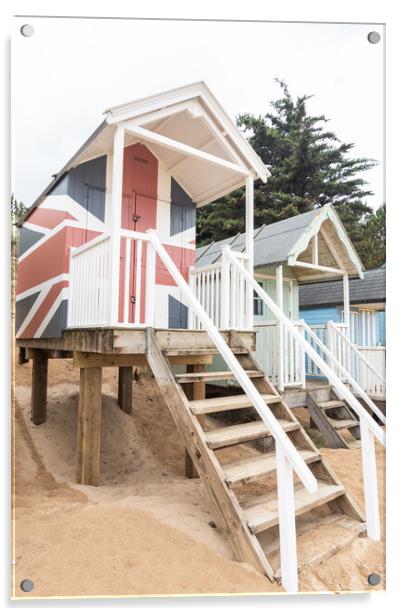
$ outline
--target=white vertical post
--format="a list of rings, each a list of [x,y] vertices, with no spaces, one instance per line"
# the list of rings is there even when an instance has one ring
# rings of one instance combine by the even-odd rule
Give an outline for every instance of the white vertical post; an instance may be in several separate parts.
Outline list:
[[[125,264],[125,273],[124,292],[123,296],[124,306],[124,315],[123,320],[126,325],[129,321],[129,306],[130,300],[129,295],[130,281],[131,259],[131,239],[126,237]]]
[[[141,319],[141,300],[142,266],[142,240],[136,240],[136,267],[135,290],[135,311],[134,322],[139,323]]]
[[[279,517],[280,551],[281,575],[282,584],[287,592],[298,592],[298,571],[294,498],[293,473],[293,469],[284,452],[277,440],[276,445],[277,475],[278,511]]]
[[[252,277],[254,274],[254,180],[252,176],[247,176],[246,181],[246,201],[245,224],[245,238],[246,252],[248,257],[246,269]],[[246,283],[246,290],[247,296],[246,305],[247,327],[251,329],[253,328],[253,290],[250,284]]]
[[[190,288],[194,294],[196,294],[194,268],[195,270],[194,266],[190,266],[189,269],[189,284]],[[191,307],[189,305],[188,310],[188,329],[194,329],[194,313]]]
[[[360,423],[362,454],[363,473],[365,500],[365,506],[367,525],[367,536],[376,541],[379,541],[381,536],[378,494],[376,461],[374,437],[366,421],[361,418]]]
[[[345,273],[343,277],[343,285],[344,307],[344,321],[347,327],[347,335],[350,339],[350,311],[349,288],[349,281],[348,274]]]
[[[115,126],[113,154],[112,181],[112,195],[111,204],[110,227],[111,241],[110,246],[111,254],[110,291],[111,295],[110,306],[110,323],[113,325],[118,323],[119,299],[120,244],[121,228],[122,194],[123,167],[124,145],[124,128],[120,125]]]
[[[155,294],[156,262],[156,255],[155,248],[149,240],[147,246],[146,276],[146,293],[145,316],[145,321],[148,326],[153,327],[155,326]]]
[[[226,254],[227,246],[224,246],[222,250],[221,284],[221,295],[220,299],[221,305],[221,329],[229,329],[230,298],[230,264]]]
[[[283,326],[279,320],[278,323],[278,389],[283,392],[284,386],[284,331]],[[282,313],[283,311],[283,266],[279,264],[276,268],[276,302]]]

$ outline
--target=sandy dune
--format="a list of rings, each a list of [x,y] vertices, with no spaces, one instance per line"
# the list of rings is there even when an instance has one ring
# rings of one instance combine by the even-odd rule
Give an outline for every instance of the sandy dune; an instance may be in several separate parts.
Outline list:
[[[214,520],[215,512],[200,481],[184,479],[184,449],[169,413],[152,379],[141,373],[134,389],[134,411],[131,417],[119,411],[115,399],[117,383],[115,369],[104,369],[101,456],[101,484],[97,489],[75,484],[75,451],[78,373],[67,360],[51,360],[49,368],[49,391],[48,422],[35,428],[29,420],[30,365],[18,366],[16,370],[15,454],[15,516],[14,595],[27,597],[19,588],[20,580],[27,578],[34,580],[33,596],[128,595],[283,592],[279,584],[273,584],[246,564],[234,561],[230,545],[223,531],[208,524]],[[384,545],[374,543],[363,536],[324,563],[302,568],[299,581],[302,591],[330,591],[369,590],[367,574],[378,571],[384,580]],[[360,450],[324,450],[323,454],[362,507],[363,503]],[[384,454],[378,451],[380,495],[384,506]]]

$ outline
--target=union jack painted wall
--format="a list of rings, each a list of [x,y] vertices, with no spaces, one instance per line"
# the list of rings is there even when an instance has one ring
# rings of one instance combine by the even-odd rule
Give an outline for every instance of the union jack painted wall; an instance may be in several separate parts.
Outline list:
[[[69,289],[69,248],[80,246],[107,230],[108,210],[111,205],[110,198],[111,188],[108,184],[111,156],[106,154],[76,166],[63,176],[25,220],[20,232],[16,298],[16,338],[59,338],[67,324]],[[186,279],[188,279],[188,268],[195,263],[195,205],[183,189],[144,145],[135,144],[125,148],[124,158],[122,202],[122,228],[140,231],[155,228],[163,244]],[[155,323],[156,327],[182,328],[187,326],[187,308],[182,299],[181,294],[163,265],[157,257],[156,268],[156,305]],[[120,263],[120,291],[119,320],[123,322],[123,273],[125,269],[125,243],[122,243]],[[131,254],[132,271],[130,292],[135,296],[135,242]],[[141,315],[145,310],[145,289],[141,291]],[[129,315],[129,322],[134,322],[134,303]],[[142,266],[145,272],[146,257],[143,253]],[[145,275],[141,282],[145,287]]]

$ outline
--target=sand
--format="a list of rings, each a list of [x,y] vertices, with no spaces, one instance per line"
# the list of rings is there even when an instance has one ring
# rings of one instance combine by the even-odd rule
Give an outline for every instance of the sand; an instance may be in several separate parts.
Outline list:
[[[117,374],[113,369],[104,369],[101,452],[101,483],[99,487],[78,486],[75,482],[75,458],[78,391],[78,372],[69,360],[51,360],[49,366],[48,422],[34,427],[29,420],[31,366],[27,364],[16,368],[15,450],[15,517],[14,596],[28,596],[19,589],[21,579],[32,579],[35,585],[30,597],[106,595],[119,596],[174,594],[283,592],[281,586],[268,580],[247,564],[234,561],[232,550],[225,534],[216,523],[214,509],[200,480],[183,478],[184,448],[167,408],[148,372],[143,370],[134,384],[133,415],[128,417],[116,405]],[[370,590],[366,576],[375,571],[382,576],[383,582],[375,589],[384,588],[384,547],[364,537],[357,539],[324,563],[301,567],[299,588],[304,591],[329,591]],[[348,450],[320,450],[359,504],[363,505],[360,449]],[[384,502],[384,454],[378,449],[379,485],[383,516]]]

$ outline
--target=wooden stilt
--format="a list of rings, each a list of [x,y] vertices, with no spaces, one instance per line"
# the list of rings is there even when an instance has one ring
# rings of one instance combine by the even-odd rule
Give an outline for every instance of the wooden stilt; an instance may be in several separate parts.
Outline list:
[[[95,368],[80,368],[80,375],[79,407],[78,418],[77,466],[77,482],[83,484],[97,486],[99,482],[100,460],[101,409],[101,398],[102,368],[99,367]]]
[[[38,349],[32,349],[32,360],[33,358],[32,375],[31,402],[31,416],[32,422],[36,425],[40,425],[46,421],[47,391],[48,361],[48,355],[46,350]]]
[[[189,400],[194,400],[205,399],[206,383],[204,382],[186,383],[186,393]],[[199,477],[188,451],[186,449],[185,454],[185,476],[190,479]],[[187,365],[187,373],[196,372],[204,372],[206,368],[205,364]],[[198,419],[202,427],[204,428],[205,416],[200,415]]]
[[[120,367],[118,374],[118,403],[120,407],[125,413],[130,414],[132,413],[132,398],[133,376],[133,367]]]

